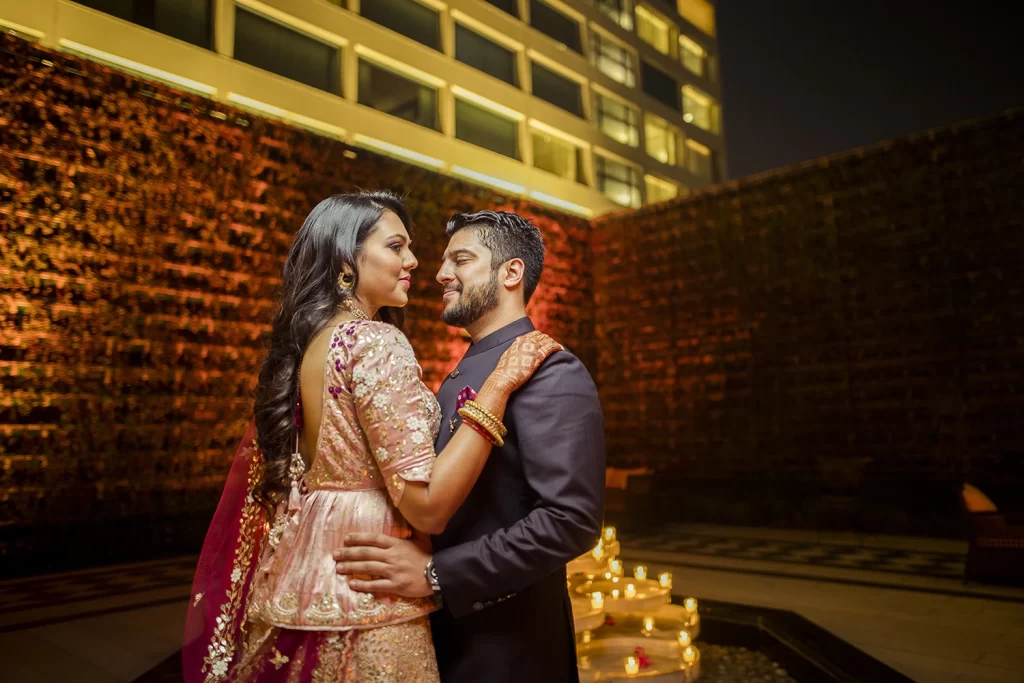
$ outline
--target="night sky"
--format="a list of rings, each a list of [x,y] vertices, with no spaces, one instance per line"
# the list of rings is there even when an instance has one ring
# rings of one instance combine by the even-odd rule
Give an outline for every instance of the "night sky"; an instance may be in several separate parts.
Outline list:
[[[720,0],[716,3],[724,98],[724,119],[729,177],[734,178],[963,120],[988,116],[1010,108],[1024,106],[1024,24],[1013,16],[1023,12],[1016,0],[997,2],[921,2],[917,0],[861,0],[857,2],[794,0]]]

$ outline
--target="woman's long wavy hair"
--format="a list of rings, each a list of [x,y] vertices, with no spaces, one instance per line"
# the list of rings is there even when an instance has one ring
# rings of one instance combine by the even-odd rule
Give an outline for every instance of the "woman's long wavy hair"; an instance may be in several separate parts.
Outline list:
[[[357,263],[367,240],[386,209],[394,212],[411,233],[411,225],[407,208],[398,196],[387,190],[334,195],[322,201],[313,209],[296,234],[284,265],[280,307],[273,321],[269,352],[259,374],[254,410],[258,444],[265,461],[262,479],[253,490],[254,498],[269,511],[290,487],[288,470],[298,428],[296,421],[299,371],[303,356],[311,340],[328,325],[346,296],[353,296],[356,285],[342,291],[338,280],[344,265],[352,267],[358,284],[359,271]],[[379,319],[401,328],[404,321],[404,309],[385,307],[378,312]]]

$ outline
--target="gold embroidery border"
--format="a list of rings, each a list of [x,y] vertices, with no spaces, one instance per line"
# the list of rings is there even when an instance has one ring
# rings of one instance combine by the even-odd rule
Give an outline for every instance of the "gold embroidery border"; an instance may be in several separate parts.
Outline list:
[[[237,646],[232,638],[236,626],[234,616],[241,614],[241,604],[246,580],[250,572],[257,531],[262,524],[262,509],[250,494],[260,479],[263,462],[262,455],[254,438],[251,447],[253,453],[247,476],[247,492],[240,523],[240,539],[236,548],[230,583],[226,591],[226,602],[222,603],[202,670],[206,674],[205,683],[217,683],[225,681]]]

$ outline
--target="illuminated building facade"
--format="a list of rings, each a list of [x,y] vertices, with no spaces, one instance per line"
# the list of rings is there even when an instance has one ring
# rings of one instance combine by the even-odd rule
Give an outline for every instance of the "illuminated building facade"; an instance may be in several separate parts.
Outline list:
[[[111,0],[0,0],[0,25],[48,46],[83,56],[370,149],[588,217],[662,201],[725,178],[714,4],[706,0]]]

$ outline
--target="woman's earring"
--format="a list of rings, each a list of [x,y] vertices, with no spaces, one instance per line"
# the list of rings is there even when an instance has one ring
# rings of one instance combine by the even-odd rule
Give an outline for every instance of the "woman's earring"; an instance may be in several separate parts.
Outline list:
[[[344,272],[338,276],[338,284],[339,288],[346,291],[351,290],[355,283],[355,277],[353,273],[349,272]]]

